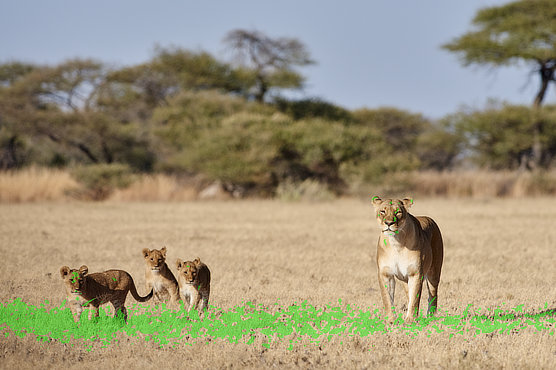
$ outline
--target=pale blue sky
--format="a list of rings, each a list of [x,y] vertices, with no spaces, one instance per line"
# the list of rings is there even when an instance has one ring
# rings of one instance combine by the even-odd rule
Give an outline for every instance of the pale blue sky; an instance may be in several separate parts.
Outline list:
[[[393,106],[435,118],[457,111],[462,105],[483,108],[489,97],[514,103],[531,104],[539,83],[536,75],[529,76],[530,67],[496,69],[464,68],[454,55],[440,49],[440,45],[471,29],[471,21],[478,8],[509,2],[504,0],[432,0],[372,1],[286,0],[276,1],[254,0],[183,1],[104,0],[86,1],[68,0],[0,0],[0,62],[15,60],[52,64],[74,57],[91,57],[118,66],[144,62],[152,56],[153,45],[177,46],[193,50],[206,50],[221,59],[229,58],[221,41],[228,31],[236,28],[257,29],[271,36],[295,37],[305,43],[317,64],[299,69],[307,78],[307,87],[293,97],[318,97],[351,109],[367,107]],[[555,103],[555,93],[551,89],[545,103]]]

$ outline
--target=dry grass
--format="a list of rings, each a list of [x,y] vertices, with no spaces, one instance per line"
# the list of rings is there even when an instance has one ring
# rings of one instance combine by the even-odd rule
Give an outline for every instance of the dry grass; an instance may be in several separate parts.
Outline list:
[[[538,172],[492,171],[466,171],[444,172],[422,171],[423,172],[400,173],[390,175],[379,185],[353,184],[350,194],[364,197],[376,193],[400,195],[413,194],[417,196],[432,197],[439,196],[469,198],[491,198],[495,197],[518,198],[537,196],[556,195],[556,171]],[[85,200],[90,199],[84,186],[75,181],[67,171],[32,167],[20,171],[0,172],[0,203],[34,202],[79,199]],[[133,175],[134,181],[127,188],[110,191],[109,200],[126,202],[149,201],[187,201],[201,198],[199,191],[201,181],[193,179],[186,180],[175,176],[156,174],[154,175]],[[331,200],[335,197],[325,186],[313,180],[307,180],[300,184],[286,182],[277,187],[276,198],[281,200],[296,201],[302,200],[315,201]],[[229,194],[219,193],[220,198],[230,198]]]
[[[152,176],[148,175],[141,176],[138,180],[134,182],[128,187],[124,189],[118,189],[110,196],[110,200],[121,201],[181,201],[192,200],[196,198],[197,193],[193,186],[180,183],[177,178],[161,174],[157,174]]]
[[[556,194],[556,172],[534,172],[500,171],[472,171],[450,172],[436,172],[424,171],[411,174],[411,186],[409,190],[424,196],[448,195],[454,197],[524,197],[529,196],[552,195]]]
[[[23,170],[17,171],[0,172],[0,202],[10,202],[14,203],[21,202],[30,202],[50,200],[58,200],[65,199],[68,193],[73,190],[79,188],[79,184],[72,178],[68,172],[61,170],[50,169],[34,167],[30,167]]]
[[[181,203],[65,203],[0,205],[0,251],[5,258],[0,273],[0,302],[18,297],[36,305],[48,299],[57,306],[64,298],[58,271],[61,265],[79,266],[87,263],[91,272],[117,267],[129,271],[138,283],[140,293],[145,293],[141,248],[167,246],[170,260],[200,256],[212,270],[211,304],[223,308],[231,308],[248,300],[257,304],[270,305],[276,302],[286,305],[305,300],[320,307],[339,300],[370,310],[381,306],[376,276],[375,253],[378,227],[372,218],[370,204],[352,200],[342,200],[324,203],[286,203],[270,201],[187,202]],[[447,333],[419,334],[415,339],[397,331],[372,335],[337,338],[320,344],[296,343],[291,351],[286,349],[289,343],[274,343],[268,350],[256,342],[252,344],[231,344],[221,339],[161,349],[151,342],[122,335],[118,344],[88,352],[78,343],[72,348],[61,342],[39,343],[30,335],[22,339],[12,336],[0,338],[0,360],[4,368],[66,367],[149,368],[188,366],[195,368],[243,367],[250,368],[273,367],[367,368],[371,367],[552,368],[556,360],[556,336],[530,327],[515,334],[496,333],[473,335],[468,333],[450,338]],[[445,259],[439,293],[439,313],[458,314],[469,304],[482,308],[513,307],[523,304],[528,313],[548,304],[551,309],[556,307],[556,276],[554,246],[556,242],[556,199],[426,200],[416,198],[413,214],[429,214],[437,220],[445,238]],[[403,299],[399,289],[395,296],[398,302]]]
[[[355,184],[351,192],[363,196],[368,196],[368,194],[380,193],[395,194],[401,196],[408,194],[424,197],[432,197],[441,196],[461,198],[491,198],[495,197],[516,198],[539,196],[556,195],[556,171],[521,172],[517,171],[491,171],[477,170],[473,171],[457,171],[447,172],[427,171],[403,173],[398,173],[387,176],[380,185]]]

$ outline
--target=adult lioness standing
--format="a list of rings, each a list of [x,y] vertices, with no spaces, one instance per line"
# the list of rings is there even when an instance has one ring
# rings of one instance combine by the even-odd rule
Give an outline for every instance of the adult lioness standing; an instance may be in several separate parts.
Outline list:
[[[395,278],[408,284],[404,286],[408,300],[408,308],[405,321],[414,321],[418,316],[423,280],[426,280],[429,293],[427,314],[433,314],[438,304],[438,289],[443,259],[443,243],[441,233],[435,221],[426,216],[416,217],[408,213],[407,209],[414,203],[411,198],[383,200],[377,196],[371,199],[376,212],[376,217],[381,229],[377,247],[377,257],[378,277],[383,303],[391,321],[395,318],[394,306]]]

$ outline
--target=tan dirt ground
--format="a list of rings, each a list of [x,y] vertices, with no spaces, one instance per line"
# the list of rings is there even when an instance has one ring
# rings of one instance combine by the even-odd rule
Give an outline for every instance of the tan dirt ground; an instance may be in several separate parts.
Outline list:
[[[267,305],[279,302],[284,305],[305,300],[318,307],[341,300],[365,309],[381,308],[375,265],[376,242],[379,232],[369,201],[340,200],[327,203],[286,203],[275,201],[242,201],[163,203],[56,203],[0,205],[1,303],[20,297],[27,303],[38,304],[47,299],[57,305],[65,298],[58,270],[63,265],[77,267],[86,263],[91,273],[118,267],[131,273],[142,295],[146,294],[141,249],[167,247],[170,268],[175,272],[175,258],[190,259],[199,256],[212,271],[211,304],[226,309],[247,301]],[[397,331],[362,337],[335,338],[320,345],[297,343],[291,351],[286,349],[288,343],[277,343],[266,349],[257,341],[251,345],[229,343],[221,339],[160,349],[151,343],[123,336],[118,344],[88,352],[81,346],[70,347],[61,342],[39,343],[31,335],[24,338],[0,336],[0,368],[102,367],[109,368],[157,368],[163,367],[224,368],[298,367],[341,368],[407,367],[432,368],[556,368],[556,336],[530,327],[515,334],[468,334],[451,338],[445,333],[412,338]],[[460,314],[469,303],[481,308],[512,307],[523,304],[527,313],[535,313],[546,304],[556,309],[556,198],[469,200],[417,199],[411,211],[415,215],[429,215],[439,223],[445,241],[445,256],[439,293],[439,313]],[[401,286],[396,293],[396,303],[405,303]],[[127,307],[135,302],[129,295]]]

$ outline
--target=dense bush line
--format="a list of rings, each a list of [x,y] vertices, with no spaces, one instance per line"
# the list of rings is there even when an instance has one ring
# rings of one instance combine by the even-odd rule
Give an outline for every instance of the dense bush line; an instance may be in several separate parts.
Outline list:
[[[532,131],[534,124],[543,121],[543,168],[552,168],[556,149],[556,107],[548,106],[538,109],[490,102],[483,110],[462,110],[434,122],[420,114],[389,107],[351,111],[319,99],[289,100],[279,95],[279,84],[261,101],[252,94],[256,84],[251,70],[220,61],[205,52],[196,53],[180,49],[159,49],[152,60],[140,65],[115,69],[93,60],[70,60],[55,66],[43,66],[12,62],[0,65],[0,169],[17,169],[32,165],[69,169],[76,179],[91,189],[90,198],[104,199],[112,190],[130,185],[132,174],[162,173],[167,175],[197,177],[206,182],[218,181],[228,191],[241,195],[274,195],[302,184],[320,184],[326,193],[343,194],[360,185],[382,183],[385,174],[421,170],[443,171],[464,168],[511,170],[528,168],[534,149]]]

